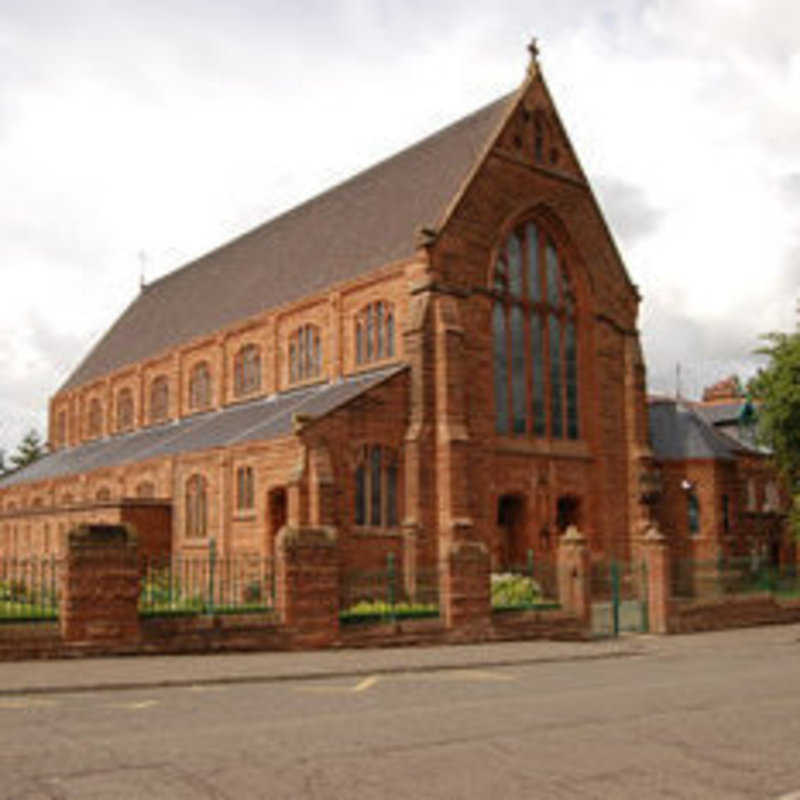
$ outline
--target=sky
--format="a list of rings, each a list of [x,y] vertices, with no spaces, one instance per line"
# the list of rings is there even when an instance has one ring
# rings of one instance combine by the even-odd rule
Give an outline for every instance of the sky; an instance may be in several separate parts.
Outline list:
[[[797,0],[518,0],[488,2],[347,0],[276,2],[269,0],[1,0],[0,5],[0,449],[12,451],[30,426],[45,432],[47,400],[137,293],[142,271],[149,282],[517,87],[524,78],[529,38],[538,36],[543,71],[563,121],[604,211],[632,279],[643,295],[640,320],[650,392],[676,392],[676,364],[681,364],[681,392],[687,396],[734,372],[746,377],[758,367],[759,334],[794,328],[800,281],[800,6]]]

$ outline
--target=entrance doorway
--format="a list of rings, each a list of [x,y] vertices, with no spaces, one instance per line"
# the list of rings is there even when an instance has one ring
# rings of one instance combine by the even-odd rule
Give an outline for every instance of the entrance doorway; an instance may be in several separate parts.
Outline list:
[[[285,487],[275,487],[269,491],[268,495],[267,510],[268,516],[266,528],[267,530],[267,538],[265,550],[265,555],[271,558],[274,558],[275,541],[278,533],[282,527],[286,524],[287,518],[287,497]]]
[[[499,496],[497,508],[497,524],[499,532],[499,539],[498,546],[493,554],[493,571],[507,571],[513,567],[525,564],[528,545],[525,534],[525,499],[522,495],[510,494]]]
[[[580,527],[580,500],[577,496],[571,495],[563,495],[558,498],[556,508],[556,526],[559,534],[562,534],[572,525]]]

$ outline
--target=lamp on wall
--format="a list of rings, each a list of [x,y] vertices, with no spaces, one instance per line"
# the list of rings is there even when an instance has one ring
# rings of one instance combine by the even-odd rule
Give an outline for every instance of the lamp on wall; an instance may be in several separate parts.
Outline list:
[[[695,487],[695,484],[687,478],[683,478],[681,482],[680,487],[683,491],[688,492],[692,491]]]

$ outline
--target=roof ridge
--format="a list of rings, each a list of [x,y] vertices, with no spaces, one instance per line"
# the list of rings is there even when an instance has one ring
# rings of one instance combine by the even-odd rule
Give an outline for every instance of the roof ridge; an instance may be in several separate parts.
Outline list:
[[[519,89],[515,89],[438,129],[407,146],[363,168],[346,178],[296,204],[259,224],[228,240],[188,262],[146,284],[145,291],[149,291],[156,286],[184,272],[217,253],[236,243],[293,217],[348,186],[385,167],[388,163],[400,158],[409,153],[446,135],[456,128],[467,124],[475,118],[506,102],[519,93]]]

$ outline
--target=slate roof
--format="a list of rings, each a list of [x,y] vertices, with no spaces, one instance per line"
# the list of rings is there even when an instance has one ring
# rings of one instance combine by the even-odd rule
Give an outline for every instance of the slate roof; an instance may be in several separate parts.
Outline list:
[[[337,382],[319,384],[189,417],[173,422],[95,441],[76,447],[59,450],[0,480],[0,488],[31,482],[56,478],[153,458],[232,445],[251,440],[267,440],[291,433],[293,414],[298,413],[318,418],[342,406],[375,386],[407,369],[406,364],[393,366],[352,376]]]
[[[651,444],[655,458],[662,460],[711,459],[732,461],[739,446],[729,437],[719,433],[690,407],[674,400],[661,399],[649,402],[649,413]]]
[[[414,255],[416,232],[420,227],[436,227],[496,134],[518,92],[505,96],[397,154],[147,286],[108,331],[60,388],[68,389],[236,321],[353,278],[376,267]]]

